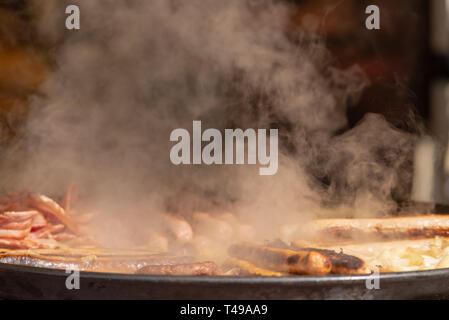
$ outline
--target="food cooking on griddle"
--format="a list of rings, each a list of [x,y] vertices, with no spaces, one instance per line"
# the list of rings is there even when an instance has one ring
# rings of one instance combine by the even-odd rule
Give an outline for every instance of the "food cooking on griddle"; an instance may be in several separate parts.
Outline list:
[[[202,276],[262,276],[269,277],[338,274],[369,274],[375,271],[386,272],[409,271],[449,267],[449,217],[445,215],[426,215],[357,219],[316,219],[297,226],[298,237],[291,241],[278,239],[271,241],[259,241],[255,236],[257,230],[230,213],[215,214],[203,212],[194,213],[188,218],[173,214],[163,213],[157,233],[152,228],[148,243],[137,248],[108,248],[99,244],[95,239],[95,234],[89,234],[84,227],[85,222],[82,214],[73,209],[73,191],[69,188],[61,204],[49,197],[37,193],[23,192],[0,196],[0,263],[17,264],[34,267],[63,269],[76,268],[82,271],[174,276],[179,275]]]

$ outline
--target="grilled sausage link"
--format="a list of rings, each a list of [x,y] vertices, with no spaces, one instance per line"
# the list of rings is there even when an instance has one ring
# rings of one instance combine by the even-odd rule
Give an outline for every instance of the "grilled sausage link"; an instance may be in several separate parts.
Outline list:
[[[339,240],[354,240],[361,241],[365,240],[370,241],[378,239],[380,240],[391,239],[411,239],[428,238],[438,236],[449,237],[449,215],[424,215],[422,216],[409,216],[361,219],[325,219],[315,220],[306,225],[304,230],[311,231],[315,238],[328,241]]]
[[[250,275],[266,277],[279,277],[289,275],[284,273],[270,270],[258,267],[247,261],[245,260],[232,258],[229,262],[230,264],[235,266],[239,268],[240,270],[240,275]]]
[[[203,276],[213,276],[222,275],[223,271],[213,262],[201,262],[197,263],[184,264],[170,265],[149,265],[142,268],[137,271],[136,274],[164,275],[180,275]]]
[[[163,214],[163,223],[167,232],[173,239],[179,243],[187,243],[191,241],[193,237],[193,231],[189,223],[181,217],[177,217],[173,215],[169,214]]]
[[[330,260],[324,255],[315,251],[308,251],[300,250],[296,251],[285,249],[274,248],[265,246],[258,246],[244,243],[231,246],[229,249],[229,254],[233,257],[240,259],[246,260],[260,267],[288,273],[298,274],[319,275],[324,275],[330,273],[332,266]]]
[[[290,246],[280,240],[276,240],[267,244],[271,247],[275,247],[283,249],[299,250],[306,251],[313,251],[318,252],[322,254],[328,258],[332,264],[331,273],[336,274],[371,274],[371,269],[366,265],[365,261],[356,256],[343,253],[342,251],[338,252],[333,249],[323,248],[319,246],[311,245],[306,241],[295,241]]]
[[[331,273],[336,274],[370,274],[371,272],[370,268],[366,264],[363,260],[355,256],[342,253],[337,253],[336,251],[323,249],[309,248],[302,248],[299,250],[311,251],[315,251],[321,253],[327,257],[328,257],[332,264]]]

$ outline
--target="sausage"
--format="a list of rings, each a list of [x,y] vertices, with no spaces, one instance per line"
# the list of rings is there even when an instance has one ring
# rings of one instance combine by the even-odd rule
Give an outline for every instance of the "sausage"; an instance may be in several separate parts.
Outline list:
[[[182,243],[187,243],[191,241],[193,237],[193,231],[189,223],[181,217],[177,217],[170,214],[163,214],[163,223],[169,235],[173,237],[177,242]]]
[[[241,241],[253,241],[256,235],[256,231],[254,227],[248,224],[242,223],[234,214],[227,212],[223,213],[216,217],[228,223],[233,227],[235,234],[236,238],[240,240]]]
[[[168,251],[169,245],[168,239],[165,237],[157,233],[152,232],[149,236],[147,248],[150,250],[157,252],[164,252]]]
[[[330,260],[324,255],[318,252],[301,250],[296,251],[287,249],[274,248],[266,246],[260,246],[244,243],[231,246],[229,249],[229,254],[233,257],[246,260],[260,267],[288,273],[298,274],[321,275],[329,274],[332,266]]]
[[[408,239],[431,238],[438,236],[449,237],[449,215],[424,215],[420,216],[411,216],[363,219],[325,219],[315,220],[305,225],[304,230],[312,231],[314,238],[327,241],[340,240],[349,241],[347,240],[367,241],[393,239]]]
[[[199,262],[197,263],[183,264],[160,266],[150,265],[139,269],[136,273],[137,274],[165,275],[179,275],[202,276],[214,276],[223,275],[223,271],[213,262]]]
[[[370,274],[371,272],[370,268],[366,264],[363,260],[355,256],[346,254],[342,252],[338,253],[336,251],[323,249],[309,248],[302,248],[299,250],[312,251],[319,252],[328,257],[332,264],[331,273],[336,274]]]
[[[225,241],[234,238],[234,229],[230,223],[215,216],[211,214],[202,212],[198,212],[193,214],[193,223],[196,233],[218,240],[223,240]]]
[[[250,275],[268,277],[279,277],[288,275],[288,274],[261,268],[256,266],[249,262],[245,260],[239,259],[235,259],[235,258],[229,261],[230,265],[234,265],[240,269],[240,275]]]

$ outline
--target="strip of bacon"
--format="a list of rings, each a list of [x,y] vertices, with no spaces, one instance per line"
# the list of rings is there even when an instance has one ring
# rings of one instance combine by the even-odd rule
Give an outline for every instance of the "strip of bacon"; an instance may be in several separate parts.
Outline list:
[[[57,241],[63,242],[67,242],[72,241],[78,239],[77,236],[74,235],[70,233],[62,232],[64,233],[59,233],[51,237]]]
[[[166,265],[162,266],[150,265],[140,268],[136,273],[137,274],[162,275],[179,275],[202,276],[216,276],[223,275],[223,271],[213,262],[199,262],[195,263],[186,264],[170,265]]]
[[[360,256],[375,256],[387,250],[395,250],[407,248],[412,248],[416,249],[429,250],[439,241],[445,241],[449,243],[449,238],[433,238],[429,239],[402,240],[367,242],[361,243],[357,242],[337,243],[319,243],[321,242],[314,243],[302,240],[301,239],[293,241],[293,246],[297,247],[301,247],[313,245],[316,248],[339,251]]]
[[[39,214],[39,212],[34,210],[30,210],[28,211],[8,211],[0,213],[0,223],[12,222],[16,222],[25,221],[30,219],[34,217],[35,215]]]
[[[70,183],[67,187],[64,197],[63,202],[63,207],[66,213],[69,212],[70,212],[71,208],[73,202],[75,202],[78,196],[78,190],[75,184],[76,183]]]
[[[14,222],[16,221],[10,222],[0,223],[0,231],[1,229],[10,230],[19,230],[30,229],[32,225],[32,221],[30,218],[29,220]]]
[[[58,204],[50,198],[43,195],[37,194],[30,194],[29,200],[29,204],[39,210],[46,214],[48,214],[58,221],[64,224],[69,230],[78,235],[81,234],[78,228],[76,223],[68,216],[63,208]]]
[[[35,267],[43,267],[61,269],[73,268],[75,266],[81,271],[113,272],[124,273],[135,273],[139,269],[148,266],[152,266],[159,270],[171,265],[182,266],[186,265],[188,270],[199,272],[203,270],[202,266],[196,267],[191,257],[181,256],[147,255],[143,256],[129,256],[113,255],[109,256],[95,255],[100,253],[93,249],[91,253],[87,252],[79,256],[74,254],[79,250],[73,248],[73,255],[71,255],[72,249],[67,252],[65,250],[58,249],[46,250],[49,254],[40,254],[44,250],[36,248],[53,248],[57,246],[57,243],[51,240],[41,240],[34,242],[26,243],[26,241],[18,242],[8,242],[12,250],[6,249],[4,253],[0,248],[0,263],[5,263],[27,265]],[[29,249],[20,251],[13,249]],[[0,246],[3,244],[0,238]],[[212,271],[218,270],[212,267]]]
[[[23,239],[27,237],[30,232],[31,227],[27,229],[23,230],[14,230],[0,229],[0,239]]]
[[[193,237],[193,233],[192,229],[190,225],[187,221],[180,217],[175,216],[170,214],[163,214],[163,221],[164,226],[169,234],[177,241],[181,243],[186,243],[191,241]]]
[[[50,224],[46,226],[29,234],[29,237],[33,239],[49,239],[54,238],[54,235],[56,235],[61,232],[65,229],[65,226],[61,224],[55,225],[50,225]]]
[[[0,248],[7,249],[29,249],[36,248],[38,247],[36,243],[30,240],[26,240],[8,239],[4,239],[0,238]]]
[[[37,215],[33,217],[32,221],[31,230],[33,232],[40,229],[45,227],[48,223],[44,216],[40,213],[37,214]]]

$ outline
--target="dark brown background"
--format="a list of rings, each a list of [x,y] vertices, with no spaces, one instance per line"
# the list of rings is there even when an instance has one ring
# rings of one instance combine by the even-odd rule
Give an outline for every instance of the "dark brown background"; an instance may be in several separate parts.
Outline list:
[[[291,0],[292,7],[290,28],[310,28],[326,38],[327,44],[334,57],[334,66],[345,67],[355,64],[360,65],[371,80],[371,84],[364,93],[360,102],[347,110],[350,126],[355,125],[366,112],[382,113],[392,124],[408,131],[417,131],[415,117],[428,119],[428,83],[436,69],[428,49],[429,30],[428,13],[428,0],[382,0],[374,1],[346,0]],[[45,76],[53,66],[52,56],[59,44],[63,39],[64,31],[60,31],[61,36],[50,37],[38,28],[37,19],[43,18],[44,13],[31,2],[24,0],[0,0],[0,142],[6,143],[18,135],[20,125],[26,117],[29,100],[34,94],[39,94],[39,85],[45,80]],[[366,30],[365,25],[365,8],[371,4],[379,5],[381,12],[381,30]]]

